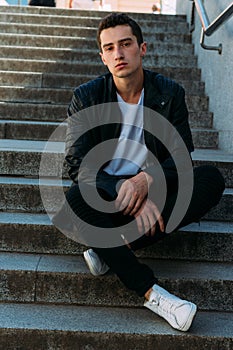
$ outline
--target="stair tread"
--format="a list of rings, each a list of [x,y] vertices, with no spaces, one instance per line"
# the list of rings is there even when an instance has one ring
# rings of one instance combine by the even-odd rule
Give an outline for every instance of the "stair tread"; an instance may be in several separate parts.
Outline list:
[[[63,13],[62,18],[78,20],[79,19],[90,19],[98,21],[98,20],[102,19],[102,12],[98,11],[90,11],[87,15],[87,11],[83,11],[82,9],[78,10],[72,9],[71,14],[69,12]],[[146,14],[142,14],[142,18],[141,21],[144,22],[149,22],[149,23],[153,22],[153,19],[156,23],[159,22],[164,22],[164,19],[167,18],[167,20],[174,20],[175,23],[177,18],[179,22],[185,23],[187,22],[182,20],[184,19],[182,15],[177,15],[177,17],[172,16],[170,15],[166,15],[149,16]],[[22,17],[26,17],[38,18],[38,14],[31,13],[28,11],[24,13],[21,12],[17,13],[11,11],[11,7],[9,12],[2,12],[1,10],[2,6],[0,9],[0,15],[7,16],[5,15],[10,15],[17,18]],[[52,19],[58,18],[60,20],[61,16],[55,12],[51,12],[53,13],[45,14],[40,13],[40,19],[41,17],[43,23],[45,18]],[[132,16],[135,15],[139,15],[140,17],[140,13],[136,13],[130,12]]]
[[[60,124],[59,122],[45,121],[41,120],[43,121],[26,120],[18,120],[4,119],[0,119],[0,124],[16,124],[33,125],[48,125],[59,126]],[[203,127],[201,130],[205,130]],[[208,130],[210,129],[205,129]]]
[[[121,308],[104,307],[82,306],[69,306],[33,304],[0,303],[0,327],[4,329],[29,329],[65,331],[99,333],[112,333],[148,335],[150,334],[157,335],[166,335],[181,336],[181,333],[173,329],[162,319],[153,313],[146,309],[138,308],[124,308],[124,312]],[[232,339],[232,335],[233,313],[227,312],[198,312],[194,322],[187,336],[192,336],[224,337]]]
[[[53,122],[44,121],[24,120],[20,120],[4,119],[0,119],[0,124],[12,124],[21,125],[19,124],[28,125],[36,125],[45,126],[50,125],[55,127],[60,125],[61,123],[55,121]],[[204,132],[215,133],[219,131],[217,130],[212,128],[204,127],[193,127],[191,128],[193,132]],[[28,141],[30,140],[25,140]],[[35,141],[37,141],[36,139]]]
[[[17,177],[12,176],[0,175],[0,184],[5,184],[26,185],[33,185],[38,186],[39,184],[42,185],[47,186],[45,185],[54,186],[61,186],[61,180],[58,176],[58,178],[48,177],[34,178],[17,176]],[[225,188],[224,193],[224,194],[229,195],[233,195],[233,188]],[[67,179],[67,180],[62,179],[62,185],[64,186],[68,186],[71,184],[71,180]]]
[[[40,141],[32,140],[34,141],[26,140],[4,139],[0,139],[0,151],[8,151],[39,152],[43,151],[48,141]],[[203,149],[200,148],[195,150],[192,154],[192,159],[195,160],[211,161],[220,162],[228,162],[233,163],[233,154],[224,150],[216,149],[217,150]],[[58,153],[62,153],[64,150],[64,142],[50,142],[49,145],[50,145],[49,149],[54,149]],[[201,127],[199,130],[203,130]]]
[[[81,256],[38,254],[26,253],[0,252],[0,271],[26,271],[55,273],[78,274],[90,274],[89,270],[86,265],[84,260]],[[233,262],[204,262],[172,260],[156,259],[148,259],[143,259],[152,269],[159,279],[169,279],[169,281],[180,279],[187,279],[219,281],[233,281]]]
[[[41,225],[52,226],[51,221],[47,214],[31,213],[24,213],[0,212],[0,225],[8,223],[13,224]],[[218,233],[216,234],[223,233],[233,233],[233,222],[222,222],[218,221],[214,222],[206,220],[199,223],[193,223],[180,229],[180,231],[193,232],[201,232]]]

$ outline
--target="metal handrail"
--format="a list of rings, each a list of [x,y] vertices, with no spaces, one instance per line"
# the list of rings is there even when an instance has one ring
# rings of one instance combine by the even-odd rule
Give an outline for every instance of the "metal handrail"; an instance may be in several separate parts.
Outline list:
[[[217,50],[221,55],[222,51],[222,43],[217,46],[208,46],[204,44],[205,35],[210,36],[225,22],[233,15],[233,1],[211,24],[210,22],[205,8],[202,0],[192,0],[193,1],[192,16],[192,21],[194,22],[194,9],[196,8],[197,11],[199,15],[202,26],[201,36],[200,41],[201,46],[205,49],[210,50]],[[194,24],[193,22],[192,25],[192,32],[194,29]]]

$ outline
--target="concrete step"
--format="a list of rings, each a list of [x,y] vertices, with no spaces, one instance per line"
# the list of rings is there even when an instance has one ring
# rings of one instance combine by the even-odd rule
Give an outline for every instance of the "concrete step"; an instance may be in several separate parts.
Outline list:
[[[73,89],[77,86],[88,81],[97,78],[93,75],[78,74],[74,75],[53,74],[47,73],[46,74],[40,73],[31,73],[19,71],[0,71],[0,86],[30,87],[45,88],[66,88]],[[193,81],[180,79],[175,81],[179,83],[185,88],[186,92],[194,94],[203,95],[204,93],[205,84],[199,80]]]
[[[9,86],[0,86],[0,101],[17,103],[18,102],[27,103],[34,102],[32,103],[53,104],[65,104],[68,106],[72,98],[73,89],[67,88],[69,89],[59,88],[47,88],[27,87],[19,86],[15,87]],[[197,108],[198,104],[201,104],[202,108],[206,110],[208,106],[208,97],[200,95],[193,95],[186,93],[187,103],[189,103],[189,108],[193,110]]]
[[[0,57],[17,58],[21,57],[27,59],[33,58],[42,59],[50,59],[54,60],[54,57],[62,59],[76,59],[79,52],[79,50],[91,50],[95,51],[97,58],[99,51],[97,47],[96,40],[88,40],[85,38],[76,38],[76,42],[77,44],[76,49],[64,48],[39,47],[35,46],[7,46],[1,45],[0,50]],[[158,54],[180,55],[184,56],[193,55],[193,45],[189,44],[175,43],[176,44],[171,43],[157,42],[152,41],[147,43],[147,54],[152,54],[156,50]]]
[[[226,262],[233,262],[232,248],[233,240],[233,222],[221,222],[201,221],[201,224],[194,223],[184,228],[170,236],[169,239],[161,241],[153,246],[137,251],[136,255],[141,258],[186,260],[193,261]],[[56,229],[46,214],[40,214],[0,212],[0,250],[7,252],[15,252],[45,254],[76,255],[80,255],[86,248],[86,247],[68,238],[62,233]]]
[[[73,89],[60,89],[38,88],[10,87],[4,86],[0,88],[0,102],[12,102],[16,107],[15,103],[24,103],[42,104],[45,108],[44,104],[52,104],[63,105],[67,108],[72,98]],[[208,111],[209,101],[209,97],[204,95],[193,95],[187,94],[186,97],[187,106],[189,110],[196,111],[202,110],[203,111]],[[1,108],[0,113],[1,115]]]
[[[54,57],[49,60],[35,58],[37,59],[9,58],[7,60],[4,58],[0,58],[1,70],[20,70],[24,67],[26,72],[29,71],[39,71],[50,72],[49,67],[52,68],[51,72],[56,72],[53,70],[54,64],[61,67],[66,66],[71,66],[82,65],[85,61],[85,64],[95,64],[99,62],[99,66],[103,64],[97,52],[92,50],[87,51],[82,51],[80,50],[75,59],[67,59],[64,53],[63,60],[58,60],[54,59]],[[196,57],[192,56],[188,56],[170,55],[171,54],[163,55],[151,55],[147,54],[144,59],[144,67],[158,67],[162,66],[167,67],[178,67],[182,68],[191,67],[189,68],[195,67],[197,62]],[[44,71],[44,66],[47,61],[48,67]],[[66,69],[63,73],[72,73]],[[25,67],[21,65],[25,63]],[[60,70],[56,71],[59,72],[63,72]],[[76,70],[74,74],[77,74]]]
[[[181,350],[198,350],[206,348],[213,349],[229,350],[233,345],[232,330],[233,314],[224,312],[198,312],[191,328],[188,334],[174,330],[162,319],[147,309],[137,308],[116,308],[77,306],[66,306],[54,305],[1,303],[0,310],[1,343],[4,349],[11,350],[22,344],[24,350],[35,350],[48,349],[53,350],[93,349],[100,350],[104,349],[113,350],[125,349],[130,350],[139,350],[146,349],[151,350],[155,348],[162,350],[171,350],[175,348]]]
[[[66,118],[67,110],[68,105],[63,105],[31,103],[12,103],[0,102],[0,118],[5,120],[18,120],[33,121],[62,122]],[[190,110],[189,114],[189,118],[191,127],[196,127],[211,128],[213,116],[211,112],[205,111],[194,111]]]
[[[23,7],[15,6],[1,6],[1,13],[16,14],[30,14],[39,15],[39,17],[43,16],[47,16],[51,17],[56,16],[62,16],[77,17],[81,16],[88,17],[94,17],[101,18],[109,14],[109,11],[105,11],[99,10],[100,11],[92,10],[74,9],[60,8],[38,7],[29,7],[21,6]],[[175,22],[186,22],[186,15],[169,15],[163,14],[154,16],[151,12],[150,14],[144,13],[135,13],[131,12],[130,15],[136,20],[145,20],[150,21],[154,19],[156,21],[162,21],[160,20]]]
[[[113,273],[109,272],[106,276],[97,277],[93,277],[87,267],[82,257],[78,256],[45,255],[16,253],[8,253],[2,252],[0,255],[0,279],[2,287],[1,301],[52,303],[64,303],[84,305],[121,306],[123,307],[138,306],[142,306],[142,299],[126,289]],[[217,263],[157,260],[143,259],[142,261],[150,266],[158,278],[160,285],[183,298],[191,300],[197,304],[200,310],[233,311],[232,299],[233,277],[233,263]]]
[[[213,149],[217,149],[218,147],[218,132],[217,130],[209,129],[200,129],[194,128],[196,129],[192,129],[192,133],[194,146],[196,148],[200,148],[205,149],[203,148]]]
[[[15,177],[6,177],[2,176],[0,179],[0,188],[2,195],[0,199],[0,210],[3,211],[29,212],[30,213],[44,213],[45,211],[41,198],[39,183],[38,179]],[[219,221],[233,221],[232,213],[233,201],[233,188],[227,188],[224,192],[223,196],[220,201],[221,202],[204,217],[208,220]],[[57,204],[54,198],[61,198],[60,193],[60,181],[48,178],[50,179],[42,179],[43,185],[41,185],[45,196],[46,192],[46,210],[53,212],[56,210]],[[66,191],[70,185],[70,181],[66,179],[63,183],[64,192]],[[53,172],[54,163],[48,171],[49,172]],[[25,167],[25,172],[27,172],[28,163]],[[38,160],[40,160],[39,154],[38,156]],[[27,196],[29,192],[31,196]],[[49,159],[47,159],[48,163]]]
[[[27,70],[32,67],[26,67],[18,64],[18,71],[16,67],[18,60],[7,59],[14,64],[12,64],[12,71],[9,66],[4,72],[8,73],[16,72],[20,72],[23,74],[40,74],[44,77],[52,77],[61,81],[64,79],[66,85],[70,86],[67,80],[70,81],[71,86],[77,86],[77,83],[71,78],[75,79],[79,76],[84,74],[85,71],[85,76],[96,77],[102,74],[107,73],[107,69],[101,62],[97,63],[89,64],[83,63],[79,65],[76,65],[75,69],[71,66],[64,71],[65,68],[63,64],[63,71],[58,64],[54,67],[57,69],[52,69],[53,65],[50,63],[50,71],[46,70],[43,64],[43,69],[39,69],[38,65],[33,66],[38,70]],[[170,78],[177,80],[187,80],[188,76],[191,80],[196,81],[201,79],[201,73],[200,69],[193,67],[194,68],[183,67],[156,67],[149,67],[151,69]],[[1,67],[1,73],[3,70]]]
[[[60,28],[65,27],[78,27],[76,26],[97,28],[102,17],[99,15],[98,17],[91,14],[87,16],[82,15],[82,12],[78,12],[77,15],[55,15],[57,14],[50,15],[35,14],[29,13],[11,13],[1,12],[0,8],[0,23],[5,23],[9,26],[14,25],[24,24],[26,27],[32,25],[45,25],[50,27],[55,26]],[[163,28],[163,31],[173,31],[181,33],[188,32],[188,26],[186,22],[182,20],[178,20],[172,21],[172,18],[168,16],[138,16],[137,14],[136,18],[140,18],[140,25],[143,31],[157,31],[159,27]],[[134,19],[136,14],[130,14],[130,15]],[[0,27],[3,32],[7,27],[2,28]]]
[[[66,118],[68,105],[42,104],[36,103],[30,102],[32,103],[18,103],[14,102],[12,103],[0,102],[0,118],[10,120],[8,119],[15,120],[27,120],[55,122],[61,122]]]
[[[18,121],[6,120],[0,120],[0,137],[5,139],[32,140],[48,140],[51,135],[59,125],[59,123],[45,122]],[[218,133],[216,130],[208,129],[198,129],[196,128],[192,130],[193,140],[194,144],[196,148],[209,148],[216,149],[218,145]],[[62,133],[59,133],[59,137],[55,141],[63,141],[65,138],[66,128],[64,124]]]
[[[56,122],[22,121],[4,120],[0,120],[0,137],[8,139],[35,140],[48,140],[51,135],[56,128],[61,124]],[[64,127],[60,127],[64,130],[60,137],[57,141],[61,141],[65,139],[66,127],[64,124]]]
[[[2,139],[0,142],[1,175],[9,175],[38,177],[39,170],[42,153],[45,154],[46,141],[11,140],[7,139]],[[209,164],[217,167],[222,173],[225,179],[227,187],[233,187],[233,171],[232,166],[233,158],[232,154],[218,150],[198,149],[191,154],[195,165]],[[56,177],[60,175],[60,170],[59,162],[63,159],[64,149],[64,142],[50,142],[47,148],[49,152],[45,158],[50,164],[49,169],[45,167],[46,168],[41,167],[41,175]],[[68,177],[66,170],[63,176]]]
[[[79,17],[67,17],[59,16],[57,17],[53,16],[52,23],[46,23],[46,19],[36,16],[33,23],[33,18],[25,15],[18,18],[12,18],[12,16],[6,15],[0,13],[0,33],[9,33],[26,34],[30,33],[33,35],[43,35],[68,36],[70,37],[82,34],[85,27],[87,36],[95,37],[97,29],[100,19]],[[188,24],[184,22],[178,22],[164,21],[139,21],[144,35],[151,35],[155,33],[171,33],[184,35],[189,35],[188,30]]]
[[[49,35],[45,33],[40,35],[34,33],[33,36],[30,34],[26,34],[18,33],[20,34],[8,33],[0,33],[0,45],[6,45],[15,46],[19,45],[26,46],[51,47],[62,48],[71,48],[76,49],[78,43],[76,38],[83,37],[88,39],[90,38],[91,40],[96,37],[96,29],[81,27],[75,31],[75,36],[71,36]],[[163,33],[145,33],[144,38],[145,41],[152,41],[152,37],[154,42],[179,43],[191,43],[191,38],[190,34],[180,34],[161,32]]]

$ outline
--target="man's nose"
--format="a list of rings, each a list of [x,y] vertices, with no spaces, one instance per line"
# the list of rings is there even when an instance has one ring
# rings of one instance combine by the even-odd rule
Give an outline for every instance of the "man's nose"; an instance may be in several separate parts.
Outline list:
[[[123,51],[121,46],[117,46],[116,48],[115,46],[115,58],[116,60],[120,59],[124,57]]]

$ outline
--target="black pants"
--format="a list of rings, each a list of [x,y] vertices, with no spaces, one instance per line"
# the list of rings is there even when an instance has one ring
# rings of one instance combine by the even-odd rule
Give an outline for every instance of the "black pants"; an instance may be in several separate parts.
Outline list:
[[[146,265],[138,261],[133,252],[137,250],[153,244],[167,236],[167,234],[160,231],[158,226],[154,236],[148,236],[144,235],[130,243],[131,249],[126,245],[109,248],[93,247],[94,251],[103,259],[113,272],[117,275],[127,288],[135,291],[139,296],[143,296],[152,286],[157,280],[152,270]],[[194,169],[194,184],[192,196],[188,209],[184,215],[183,219],[174,231],[193,222],[198,221],[213,207],[218,204],[225,187],[223,178],[220,172],[215,167],[209,166],[201,166]],[[67,193],[67,200],[73,211],[85,221],[97,226],[107,228],[115,227],[126,220],[125,216],[118,213],[117,217],[113,215],[102,212],[95,211],[86,204],[80,193],[78,185],[73,185]],[[177,193],[173,192],[167,196],[166,203],[162,214],[165,224],[168,220],[176,201]],[[82,230],[85,231],[85,227],[80,227],[80,235],[82,235]],[[103,198],[105,195],[102,190]]]

